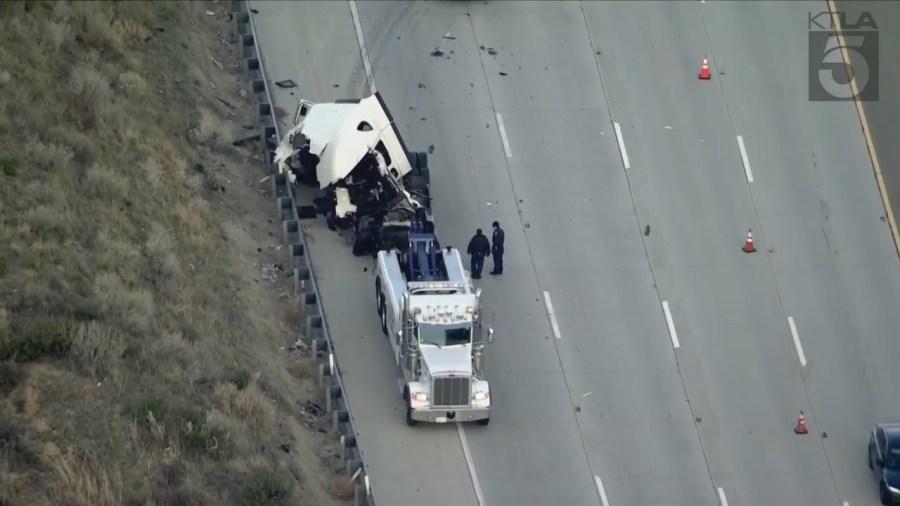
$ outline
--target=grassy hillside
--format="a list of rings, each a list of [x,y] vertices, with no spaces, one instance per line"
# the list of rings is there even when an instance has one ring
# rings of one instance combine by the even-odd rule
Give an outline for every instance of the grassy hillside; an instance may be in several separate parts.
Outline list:
[[[325,420],[303,411],[306,401],[318,402],[310,378],[311,360],[287,349],[296,338],[298,318],[288,282],[275,265],[282,259],[272,201],[266,192],[253,147],[233,148],[232,140],[247,133],[254,112],[237,69],[237,45],[230,39],[226,2],[0,2],[0,505],[72,505],[337,504],[346,487],[330,471],[337,461]]]

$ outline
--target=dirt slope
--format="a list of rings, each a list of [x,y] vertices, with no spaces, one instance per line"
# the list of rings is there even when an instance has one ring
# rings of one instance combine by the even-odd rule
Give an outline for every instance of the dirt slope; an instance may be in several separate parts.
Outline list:
[[[0,2],[0,505],[119,505],[290,504],[331,505],[349,488],[331,472],[339,462],[327,421],[306,403],[320,401],[309,356],[290,350],[300,324],[288,278],[278,265],[286,262],[267,180],[263,182],[256,145],[232,146],[234,140],[252,133],[253,109],[237,66],[237,44],[231,39],[226,2],[77,2]]]

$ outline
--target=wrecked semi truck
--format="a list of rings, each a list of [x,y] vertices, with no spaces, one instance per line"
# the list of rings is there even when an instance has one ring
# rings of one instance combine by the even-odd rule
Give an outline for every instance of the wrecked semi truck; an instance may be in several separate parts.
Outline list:
[[[344,99],[329,103],[314,103],[301,99],[294,117],[294,126],[284,137],[276,149],[274,161],[280,173],[286,173],[291,185],[299,183],[318,188],[321,194],[312,201],[315,214],[324,216],[330,230],[349,231],[354,256],[370,255],[374,257],[379,250],[404,246],[412,221],[417,220],[433,223],[431,212],[430,179],[426,152],[409,152],[380,94],[376,94],[363,99]]]
[[[274,160],[280,173],[287,174],[290,185],[303,184],[318,188],[320,194],[312,201],[314,214],[324,216],[330,229],[348,232],[355,256],[372,255],[376,260],[375,302],[383,333],[388,335],[396,361],[404,373],[403,396],[406,406],[406,423],[411,426],[421,421],[434,423],[465,422],[489,423],[491,402],[489,385],[483,374],[485,344],[493,341],[493,328],[484,329],[481,316],[481,289],[475,289],[457,248],[439,246],[433,223],[427,153],[409,153],[380,93],[369,97],[317,104],[301,99],[294,117],[294,125],[277,146]]]

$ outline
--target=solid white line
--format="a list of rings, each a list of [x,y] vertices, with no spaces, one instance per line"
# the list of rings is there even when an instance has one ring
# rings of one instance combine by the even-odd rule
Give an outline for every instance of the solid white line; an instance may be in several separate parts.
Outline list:
[[[717,489],[719,497],[720,502],[720,506],[728,506],[728,504],[724,491],[722,487],[718,487]]]
[[[614,122],[614,128],[624,167],[626,170],[630,169],[630,163],[624,142],[622,131],[619,123]]]
[[[472,480],[476,495],[476,499],[479,506],[485,506],[484,496],[483,495],[474,465],[471,453],[463,427],[461,423],[457,422],[457,429],[467,466]]]
[[[369,58],[367,48],[363,34],[359,19],[356,2],[355,0],[349,0],[351,15],[356,33],[366,75],[369,85],[371,93],[373,96],[376,92],[374,77]]]
[[[680,346],[675,328],[674,323],[670,310],[669,305],[667,301],[662,301],[662,306],[670,335],[673,345],[674,349],[679,349]]]
[[[594,474],[595,483],[602,502],[603,506],[609,506],[609,502],[603,485],[600,477]]]
[[[512,155],[505,127],[502,116],[498,111],[496,114],[498,124],[498,128],[500,132],[501,138],[505,152],[506,156],[511,159]]]
[[[751,167],[744,143],[742,136],[736,136],[743,165],[748,182],[750,183],[754,182]]]
[[[547,313],[550,319],[552,328],[555,338],[560,339],[561,337],[561,333],[550,298],[550,295],[548,291],[543,291],[544,299]]]
[[[807,362],[803,350],[799,337],[797,329],[793,317],[788,316],[788,321],[793,339],[799,358],[801,365],[805,367]]]

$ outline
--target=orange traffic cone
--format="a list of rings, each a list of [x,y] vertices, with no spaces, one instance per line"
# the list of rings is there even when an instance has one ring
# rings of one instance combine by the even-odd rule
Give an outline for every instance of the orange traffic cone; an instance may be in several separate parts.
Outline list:
[[[752,230],[748,230],[747,238],[746,239],[745,244],[742,249],[746,253],[750,253],[757,252],[753,242],[752,235]]]
[[[711,79],[711,75],[708,64],[708,60],[707,55],[704,55],[699,76],[699,79],[703,80],[707,80]]]
[[[801,435],[809,433],[806,426],[805,417],[801,409],[798,419],[797,424],[794,430],[795,433]]]

